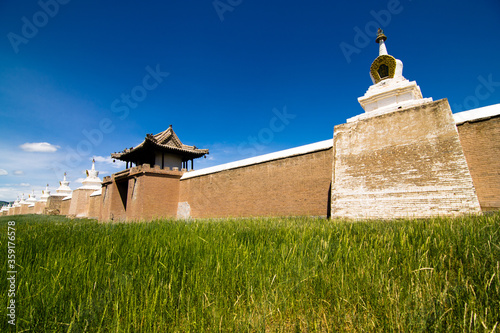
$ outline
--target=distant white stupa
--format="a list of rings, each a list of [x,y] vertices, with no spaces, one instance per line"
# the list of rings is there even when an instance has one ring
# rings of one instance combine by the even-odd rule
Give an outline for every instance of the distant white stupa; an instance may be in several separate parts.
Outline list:
[[[42,190],[42,194],[39,200],[41,202],[47,202],[48,199],[50,195],[49,184],[48,185],[47,183],[46,188],[43,192]]]
[[[34,207],[36,202],[37,202],[37,201],[34,189],[32,190],[32,194],[30,194],[28,199],[26,201],[29,205],[29,207]]]
[[[96,191],[96,190],[100,190],[102,186],[102,182],[100,178],[98,177],[99,173],[99,172],[95,170],[95,159],[93,159],[92,162],[92,166],[91,170],[86,170],[86,175],[87,175],[86,179],[82,181],[83,186],[82,186],[77,189],[90,189]]]
[[[20,199],[19,203],[21,206],[23,205],[27,205],[31,204],[29,203],[25,200],[24,193],[23,193],[21,197],[21,201]]]
[[[71,195],[72,191],[70,187],[69,186],[70,182],[67,181],[66,176],[68,174],[64,173],[64,177],[62,181],[60,181],[60,185],[58,189],[56,190],[56,194],[53,195],[56,196],[61,196],[66,197]]]
[[[19,207],[21,206],[20,203],[19,195],[14,202],[13,207]]]

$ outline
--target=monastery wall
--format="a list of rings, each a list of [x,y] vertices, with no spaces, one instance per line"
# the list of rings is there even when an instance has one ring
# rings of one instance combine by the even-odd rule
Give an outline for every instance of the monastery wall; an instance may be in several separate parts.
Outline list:
[[[89,212],[90,199],[90,195],[96,190],[94,189],[77,189],[72,192],[72,197],[70,206],[68,211],[68,215],[76,217],[87,217]]]
[[[47,203],[43,213],[47,215],[60,215],[61,213],[61,209],[62,199],[65,197],[54,195],[52,196],[51,196],[47,199]]]
[[[60,215],[64,215],[68,217],[71,204],[72,199],[66,199],[66,198],[61,201]]]
[[[167,171],[163,173],[158,172],[150,173],[144,172],[138,176],[129,180],[129,199],[127,209],[127,220],[149,220],[160,217],[165,218],[175,218],[177,213],[177,209],[179,194],[179,180],[182,176],[182,172],[176,171]]]
[[[29,213],[29,209],[28,206],[30,205],[26,204],[21,204],[20,210],[19,214],[24,215]]]
[[[480,205],[483,211],[496,210],[500,210],[500,115],[495,115],[497,116],[462,122],[462,123],[457,125],[461,143],[477,193]]]
[[[480,212],[479,204],[459,138],[457,129],[447,99],[438,101],[362,120],[335,126],[334,133],[334,153],[332,199],[332,216],[337,217],[362,218],[386,218],[427,217],[439,215],[454,215]]]
[[[46,202],[40,201],[39,201],[35,203],[34,214],[43,214],[44,210],[46,206]]]
[[[120,188],[128,188],[128,179],[124,180],[117,183],[115,177],[116,175],[120,175],[123,171],[116,174],[111,175],[113,176],[104,177],[103,181],[102,196],[102,207],[99,220],[104,221],[111,221],[115,220],[121,221],[125,221],[126,217],[126,200],[127,196],[125,194],[124,196],[120,195]]]
[[[103,181],[103,208],[99,219],[103,221],[118,220],[122,221],[145,220],[149,220],[160,217],[167,218],[175,218],[177,214],[177,210],[179,194],[179,180],[184,172],[176,170],[153,168],[146,164],[126,170],[115,174],[110,177],[105,177]]]
[[[500,104],[452,115],[447,99],[358,120],[335,126],[333,139],[200,170],[187,172],[143,165],[118,172],[104,179],[101,196],[91,189],[78,189],[72,192],[72,199],[63,200],[64,196],[50,196],[46,202],[36,202],[33,208],[26,204],[11,209],[2,215],[39,214],[53,214],[97,218],[101,221],[135,221],[159,218],[208,218],[274,216],[326,216],[356,218],[389,218],[468,214],[500,209]]]
[[[93,219],[99,219],[101,213],[102,205],[102,195],[98,194],[99,195],[90,195],[89,200],[88,218]]]
[[[281,152],[260,156],[255,159],[251,159],[206,169],[186,173],[181,179],[180,188],[178,218],[211,218],[234,217],[269,216],[329,216],[329,193],[331,178],[332,150],[332,140],[326,141]]]

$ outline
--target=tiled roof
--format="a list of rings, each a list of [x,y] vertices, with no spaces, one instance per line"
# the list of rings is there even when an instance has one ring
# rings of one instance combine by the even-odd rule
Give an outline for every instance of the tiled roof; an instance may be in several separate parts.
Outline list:
[[[199,149],[195,146],[191,146],[183,144],[173,130],[171,124],[168,129],[155,135],[147,134],[144,141],[135,147],[123,150],[122,152],[110,154],[112,158],[123,160],[128,160],[127,155],[136,154],[140,151],[152,146],[158,148],[159,151],[168,151],[180,154],[181,155],[187,155],[192,158],[200,157],[209,153],[209,149]]]

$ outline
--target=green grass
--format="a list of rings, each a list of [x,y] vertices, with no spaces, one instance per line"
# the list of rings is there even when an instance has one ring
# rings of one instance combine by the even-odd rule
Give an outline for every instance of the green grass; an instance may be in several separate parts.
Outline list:
[[[428,220],[351,222],[304,218],[242,219],[209,221],[154,221],[147,223],[100,224],[92,220],[71,220],[60,217],[34,216],[0,217],[2,253],[7,251],[7,221],[16,220],[16,257],[18,272],[16,303],[17,331],[46,332],[336,332],[420,332],[424,331],[455,332],[470,331],[485,332],[500,331],[500,213],[486,216]],[[9,331],[5,307],[1,306],[0,331]],[[6,268],[3,268],[0,281],[2,292],[7,290]]]

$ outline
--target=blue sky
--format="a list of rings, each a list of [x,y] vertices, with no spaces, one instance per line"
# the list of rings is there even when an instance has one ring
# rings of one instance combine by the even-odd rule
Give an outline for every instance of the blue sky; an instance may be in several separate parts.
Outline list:
[[[425,97],[448,98],[454,112],[500,103],[500,4],[499,0],[453,1],[436,0],[344,1],[311,0],[307,1],[217,0],[197,1],[96,1],[62,0],[20,1],[2,0],[0,7],[0,200],[14,200],[18,194],[35,191],[38,196],[47,183],[54,192],[66,170],[73,189],[77,188],[94,156],[101,177],[118,171],[124,166],[110,161],[109,154],[140,143],[146,134],[162,132],[171,124],[183,143],[211,149],[208,158],[194,161],[197,169],[332,138],[334,125],[344,123],[345,119],[364,112],[356,100],[370,87],[369,66],[379,53],[373,38],[376,28],[382,27],[388,37],[386,44],[390,54],[404,62],[403,76],[418,83]]]

